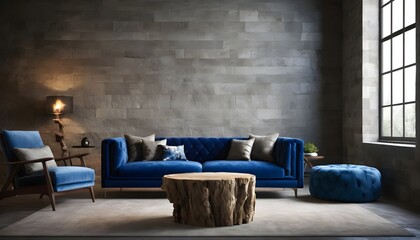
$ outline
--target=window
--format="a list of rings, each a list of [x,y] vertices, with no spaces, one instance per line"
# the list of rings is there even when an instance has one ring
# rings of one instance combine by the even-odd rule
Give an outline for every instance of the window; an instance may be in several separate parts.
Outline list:
[[[416,134],[416,98],[415,100],[416,91],[416,0],[380,0],[380,56],[381,60],[380,75],[381,79],[380,84],[380,140],[384,141],[407,142],[414,142]]]

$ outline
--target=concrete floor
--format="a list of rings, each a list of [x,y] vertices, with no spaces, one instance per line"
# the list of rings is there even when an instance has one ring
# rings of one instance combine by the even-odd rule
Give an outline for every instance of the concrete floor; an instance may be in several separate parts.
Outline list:
[[[409,240],[414,239],[420,239],[420,211],[412,209],[389,200],[382,198],[373,203],[369,203],[361,204],[361,206],[392,222],[409,231],[417,237],[397,237],[391,238],[371,237],[367,238],[361,237],[332,237],[328,239],[405,239]],[[48,198],[39,199],[39,195],[27,195],[25,196],[19,196],[0,200],[0,229],[22,219],[31,214],[45,207],[49,206]],[[114,189],[107,192],[107,198],[165,198],[165,193],[158,189],[132,190],[130,189],[122,191]],[[257,189],[257,198],[294,198],[294,194],[292,190],[288,189]],[[57,197],[57,208],[64,198],[89,198],[88,192],[61,196]],[[31,239],[64,239],[54,237],[11,237],[5,238],[0,237],[0,239],[11,239],[16,240]],[[192,237],[184,238],[170,237],[166,238],[149,237],[140,239],[165,239],[171,240],[184,239],[204,239],[201,237]],[[232,237],[227,239],[279,239],[279,237]],[[299,197],[312,197],[309,195],[307,184],[304,189],[299,190]],[[66,237],[65,239],[103,239],[103,237]],[[308,238],[297,237],[293,238],[280,238],[283,239],[326,239],[325,237],[320,238],[316,237]],[[97,189],[98,198],[103,197],[103,190]],[[206,240],[221,239],[213,237],[205,237]],[[121,237],[108,237],[105,239],[121,239]],[[123,239],[139,239],[138,237],[126,237]],[[61,225],[66,223],[57,223]]]

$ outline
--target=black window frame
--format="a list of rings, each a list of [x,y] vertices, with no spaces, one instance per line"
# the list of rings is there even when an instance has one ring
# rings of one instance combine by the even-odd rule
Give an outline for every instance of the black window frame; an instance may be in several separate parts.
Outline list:
[[[379,141],[387,142],[406,143],[416,143],[416,137],[405,137],[405,105],[410,104],[416,104],[416,100],[408,102],[405,102],[405,81],[406,83],[405,73],[404,69],[414,66],[416,66],[417,60],[414,64],[405,65],[405,37],[404,33],[416,28],[416,22],[410,25],[405,27],[405,4],[406,0],[403,0],[403,28],[392,34],[393,15],[393,5],[392,3],[396,0],[390,0],[382,5],[383,0],[378,0],[379,4],[379,76],[380,80],[379,83]],[[390,70],[386,72],[382,72],[382,47],[383,43],[396,37],[403,34],[403,62],[402,67],[397,68],[393,69],[392,65],[393,57],[392,58],[393,50],[393,45],[390,41],[391,66]],[[403,103],[393,104],[392,102],[393,72],[398,72],[396,71],[402,70],[403,78]],[[393,106],[403,106],[403,137],[392,137],[393,125]],[[386,5],[390,5],[391,19],[391,34],[383,38],[382,37],[382,10]],[[391,86],[391,97],[390,104],[386,105],[382,105],[382,88],[383,76],[386,74],[390,74]],[[390,107],[391,113],[391,136],[383,136],[382,129],[382,109],[386,107]],[[416,80],[416,86],[417,84],[417,78]],[[417,132],[414,134],[417,135]],[[417,119],[416,124],[417,126]],[[417,66],[416,69],[417,72]]]

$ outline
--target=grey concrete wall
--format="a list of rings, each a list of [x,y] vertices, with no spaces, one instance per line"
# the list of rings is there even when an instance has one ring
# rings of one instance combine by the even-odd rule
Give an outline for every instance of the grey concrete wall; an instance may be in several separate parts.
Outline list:
[[[332,0],[275,0],[271,1],[243,0],[222,1],[218,0],[157,1],[145,0],[132,1],[120,0],[86,1],[19,0],[0,2],[0,129],[36,129],[41,131],[44,141],[60,153],[53,134],[57,128],[52,121],[52,117],[44,114],[44,98],[49,95],[72,95],[74,99],[74,113],[63,118],[68,146],[77,145],[83,136],[87,136],[98,147],[92,150],[92,164],[100,175],[99,146],[103,138],[121,136],[125,133],[144,135],[155,133],[159,136],[246,136],[250,133],[263,134],[279,132],[281,136],[298,137],[318,144],[322,154],[334,162],[341,161],[342,131],[341,104],[341,62],[342,58],[341,37],[341,2]]]
[[[362,1],[350,1],[344,0],[343,3],[343,84],[343,162],[353,162],[358,161],[362,153],[362,96]]]
[[[343,90],[343,162],[369,165],[377,168],[382,172],[383,195],[420,208],[420,177],[419,156],[419,150],[413,146],[379,144],[370,142],[378,139],[379,132],[377,120],[378,116],[377,110],[379,94],[377,94],[379,88],[377,75],[378,61],[376,37],[371,35],[377,33],[378,25],[374,24],[377,20],[378,0],[344,0],[343,5]],[[416,92],[419,93],[419,85]],[[417,114],[417,122],[420,120]],[[419,12],[419,5],[416,12]]]

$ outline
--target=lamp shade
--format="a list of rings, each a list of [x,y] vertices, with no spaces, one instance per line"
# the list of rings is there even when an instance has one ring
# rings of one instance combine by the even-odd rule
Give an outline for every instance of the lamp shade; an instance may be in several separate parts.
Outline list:
[[[71,96],[47,96],[46,99],[45,109],[48,114],[62,114],[73,113],[73,97]]]

